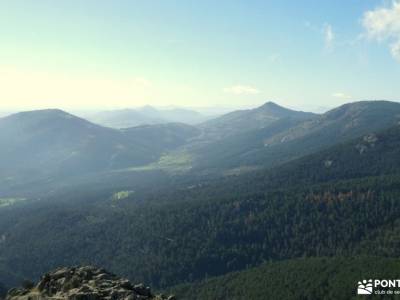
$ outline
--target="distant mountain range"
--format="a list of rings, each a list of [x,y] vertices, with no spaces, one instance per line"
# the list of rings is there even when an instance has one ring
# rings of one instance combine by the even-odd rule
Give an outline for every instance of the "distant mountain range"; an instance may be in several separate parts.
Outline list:
[[[234,174],[263,167],[274,167],[300,157],[339,143],[392,126],[400,122],[400,103],[385,101],[362,101],[343,105],[321,115],[287,109],[269,101],[258,108],[233,112],[201,123],[195,126],[181,123],[169,123],[137,126],[121,129],[114,129],[98,125],[60,110],[42,110],[18,113],[0,119],[0,186],[27,180],[50,177],[54,180],[72,176],[123,169],[165,169],[177,167],[200,174]],[[145,107],[137,111],[119,111],[126,116],[138,113],[161,117],[153,107]],[[170,119],[174,119],[173,115],[180,112],[169,111]],[[112,115],[119,120],[115,111]]]
[[[127,109],[102,111],[92,114],[83,114],[82,116],[94,123],[108,127],[115,128],[125,128],[143,125],[149,125],[171,123],[185,123],[191,125],[198,124],[211,118],[201,114],[193,110],[179,108],[165,109],[157,109],[151,106],[145,106],[137,109]]]
[[[175,148],[185,143],[190,138],[198,134],[200,130],[189,125],[174,123],[134,127],[130,129],[119,130],[99,126],[60,110],[42,110],[18,113],[0,119],[0,163],[2,167],[0,171],[3,180],[11,180],[15,177],[39,177],[45,175],[51,176],[56,175],[74,175],[142,165],[152,162],[158,159],[162,153]]]

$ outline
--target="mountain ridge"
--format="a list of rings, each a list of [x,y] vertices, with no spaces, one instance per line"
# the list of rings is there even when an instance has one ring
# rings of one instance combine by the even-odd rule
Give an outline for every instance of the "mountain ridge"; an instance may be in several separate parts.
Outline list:
[[[235,135],[213,143],[209,143],[202,147],[194,150],[197,154],[198,160],[196,167],[202,169],[220,166],[226,169],[248,166],[266,166],[271,167],[320,150],[334,144],[347,141],[372,131],[378,131],[392,126],[400,122],[400,103],[387,101],[358,101],[360,102],[349,103],[312,118],[290,123],[285,123],[285,119],[280,123],[271,124],[278,129],[272,131],[268,128],[249,131],[241,135]]]
[[[206,138],[216,140],[236,134],[256,129],[264,128],[276,121],[280,119],[289,117],[301,120],[310,118],[316,115],[312,113],[292,110],[278,105],[276,103],[269,101],[260,106],[253,109],[241,110],[231,112],[198,125],[203,131],[203,139]]]
[[[92,122],[104,126],[118,129],[121,128],[126,128],[144,125],[151,125],[171,123],[185,123],[189,125],[195,125],[209,118],[210,117],[205,116],[194,110],[180,108],[158,109],[152,106],[147,105],[142,107],[102,111],[95,113],[83,115],[86,118]]]
[[[37,177],[41,174],[81,174],[89,172],[143,165],[157,160],[162,153],[181,145],[188,139],[198,134],[198,130],[190,125],[180,124],[165,124],[154,126],[148,126],[122,130],[113,129],[94,124],[86,120],[58,109],[49,109],[16,113],[0,119],[0,162],[3,167],[0,172],[0,176],[13,177],[18,175],[31,176],[34,171]]]

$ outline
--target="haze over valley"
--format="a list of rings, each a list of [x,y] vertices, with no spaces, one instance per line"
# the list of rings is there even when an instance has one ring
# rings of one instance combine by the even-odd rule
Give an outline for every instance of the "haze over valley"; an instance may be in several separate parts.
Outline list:
[[[359,299],[359,295],[368,295],[372,299],[390,299],[400,293],[400,125],[400,2],[375,0],[333,1],[150,1],[27,1],[0,1],[0,208],[0,300],[112,300],[170,300]]]
[[[61,110],[51,109],[16,113],[0,119],[1,140],[8,142],[1,147],[1,193],[0,197],[1,231],[1,272],[4,284],[13,285],[27,276],[34,278],[60,264],[100,264],[125,276],[148,282],[159,289],[187,281],[187,272],[193,272],[190,280],[201,280],[206,274],[214,276],[243,269],[246,265],[255,266],[271,258],[289,259],[304,256],[335,256],[339,253],[377,255],[381,252],[363,246],[379,242],[367,232],[387,231],[389,236],[395,233],[386,226],[395,226],[397,209],[390,195],[397,193],[397,171],[400,166],[399,153],[400,103],[385,101],[361,101],[343,105],[322,114],[293,111],[270,101],[254,109],[235,111],[195,125],[180,123],[165,123],[117,129],[95,124]],[[303,235],[289,232],[274,237],[273,231],[288,226],[280,222],[290,222],[292,230],[310,229],[311,247],[302,243]],[[363,214],[363,201],[372,201],[376,214],[368,216]],[[338,214],[335,221],[324,220],[326,214]],[[278,208],[282,197],[286,198],[284,207]],[[386,251],[394,254],[396,250],[388,245]],[[295,219],[284,217],[288,213],[295,214]],[[338,232],[346,243],[336,240]],[[306,211],[316,209],[312,218]],[[188,293],[185,288],[178,288],[179,293]],[[275,245],[267,251],[263,250],[266,245]],[[357,220],[347,214],[359,214]],[[349,226],[357,231],[345,232]],[[364,217],[370,218],[365,228]],[[264,229],[272,235],[263,236]],[[336,206],[331,212],[331,200]],[[238,253],[230,254],[238,246]],[[383,194],[374,192],[379,187]],[[145,266],[142,261],[153,261]],[[331,226],[337,228],[329,234]],[[31,247],[25,248],[27,240]],[[322,261],[310,260],[314,264]]]

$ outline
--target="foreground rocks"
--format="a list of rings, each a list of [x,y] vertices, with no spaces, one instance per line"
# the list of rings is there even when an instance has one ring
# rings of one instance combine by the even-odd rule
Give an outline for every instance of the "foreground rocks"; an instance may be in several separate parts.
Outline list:
[[[150,289],[142,284],[133,285],[127,279],[122,279],[111,273],[103,269],[99,269],[91,266],[62,268],[46,274],[41,279],[36,286],[30,287],[10,289],[5,300],[42,300],[53,299],[84,300],[116,299],[127,300],[175,300],[175,296],[153,295]]]

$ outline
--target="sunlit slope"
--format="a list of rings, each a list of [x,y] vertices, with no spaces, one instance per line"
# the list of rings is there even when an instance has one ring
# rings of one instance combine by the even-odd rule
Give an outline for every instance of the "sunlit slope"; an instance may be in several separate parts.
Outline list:
[[[197,162],[196,166],[200,169],[228,169],[246,166],[264,166],[268,167],[275,166],[302,156],[313,153],[338,143],[344,142],[354,138],[381,130],[400,123],[400,103],[384,101],[362,101],[343,105],[322,115],[311,118],[301,122],[296,122],[291,119],[283,119],[272,123],[269,127],[252,131],[220,140],[192,150],[197,156]]]

